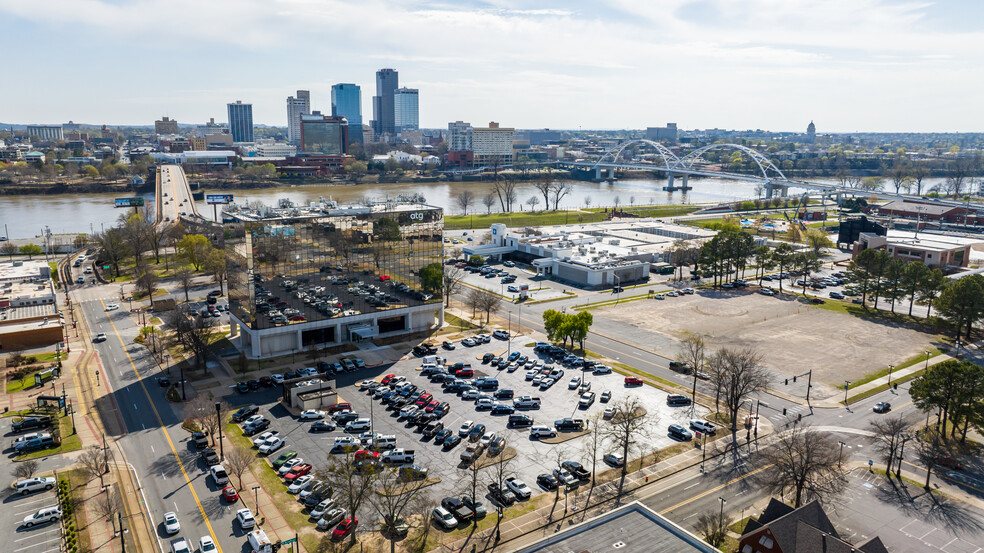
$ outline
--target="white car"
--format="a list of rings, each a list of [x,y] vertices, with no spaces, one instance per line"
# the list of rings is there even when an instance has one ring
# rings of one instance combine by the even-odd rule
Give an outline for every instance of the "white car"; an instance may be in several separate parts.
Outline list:
[[[317,420],[322,419],[326,416],[326,412],[324,411],[313,409],[309,409],[304,411],[300,415],[300,420]]]
[[[332,498],[327,498],[322,501],[317,505],[310,510],[309,514],[310,518],[315,519],[320,519],[327,511],[336,507],[336,503]]]
[[[210,536],[204,536],[199,539],[199,549],[200,553],[212,553],[217,551],[216,545]]]
[[[263,415],[256,414],[251,416],[244,420],[239,424],[244,428],[248,427],[264,419]]]
[[[180,523],[175,512],[166,512],[163,517],[163,521],[166,532],[169,535],[177,534],[180,530]]]
[[[269,454],[275,452],[286,444],[285,440],[277,436],[275,436],[270,438],[265,442],[261,445],[258,448],[260,454]]]
[[[221,465],[215,465],[210,467],[209,471],[214,480],[216,485],[223,485],[229,483],[229,478],[228,473],[225,468]]]
[[[593,374],[597,375],[610,374],[612,373],[612,368],[604,365],[596,365],[593,370]]]
[[[529,381],[534,379],[538,374],[539,376],[539,370],[534,369],[526,372],[525,379],[525,380]]]
[[[464,437],[468,435],[474,425],[474,421],[470,420],[466,420],[459,429],[458,435],[461,437]]]
[[[352,421],[346,424],[345,429],[346,432],[353,432],[369,430],[371,426],[371,420],[368,418],[362,418]]]
[[[483,434],[479,441],[483,447],[488,447],[496,437],[496,432],[489,432],[484,434]]]
[[[296,457],[285,462],[278,470],[278,475],[282,476],[286,474],[295,466],[300,464],[304,462],[302,458]]]
[[[323,530],[333,527],[346,517],[347,511],[339,507],[335,507],[325,513],[317,522],[317,528]]]
[[[498,339],[505,340],[509,339],[510,337],[510,333],[506,331],[502,330],[495,330],[492,335],[494,337]]]
[[[170,542],[171,548],[172,553],[191,553],[191,549],[188,541],[184,538],[177,538]]]
[[[62,513],[60,507],[47,507],[41,509],[35,513],[24,518],[23,521],[23,526],[29,528],[35,525],[41,524],[61,519]]]
[[[458,522],[451,513],[442,507],[438,506],[432,511],[432,518],[438,525],[447,530],[456,529]]]
[[[775,290],[774,290],[770,288],[761,288],[759,291],[760,294],[770,296],[775,296],[776,294]]]
[[[412,416],[417,413],[421,409],[417,406],[413,405],[410,405],[403,408],[399,413],[399,418],[407,418]]]
[[[379,398],[394,390],[389,386],[380,386],[375,389],[373,393],[375,398]]]
[[[273,374],[269,376],[271,376],[271,380],[276,384],[282,384],[284,381],[284,376],[281,374]]]
[[[566,486],[576,485],[580,481],[569,472],[565,469],[554,469],[553,472],[554,477],[561,483]]]
[[[475,408],[478,410],[489,410],[493,408],[495,404],[494,399],[487,397],[480,397],[476,402]]]
[[[254,447],[258,447],[271,438],[279,436],[279,431],[275,430],[271,431],[268,431],[261,434],[257,437],[252,440]]]
[[[573,390],[577,388],[580,384],[581,382],[581,378],[575,376],[570,380],[569,385],[569,389]]]
[[[354,447],[358,445],[356,438],[348,436],[343,436],[341,437],[335,437],[333,443],[333,448],[347,448]]]
[[[105,310],[108,311],[112,311],[117,310],[121,307],[117,304],[113,303],[114,304],[107,304]]]
[[[255,519],[249,508],[245,508],[237,511],[236,517],[242,529],[246,530],[251,529],[255,527]]]
[[[314,476],[310,475],[304,475],[297,478],[288,488],[288,493],[297,495],[307,487],[313,485]]]
[[[460,396],[464,400],[477,400],[481,393],[477,390],[467,390]]]
[[[531,437],[542,438],[546,437],[551,438],[558,436],[556,432],[552,427],[546,426],[534,426],[530,428],[530,433]]]
[[[507,477],[504,482],[515,494],[520,499],[527,499],[531,497],[532,493],[531,489],[521,480],[514,477]]]

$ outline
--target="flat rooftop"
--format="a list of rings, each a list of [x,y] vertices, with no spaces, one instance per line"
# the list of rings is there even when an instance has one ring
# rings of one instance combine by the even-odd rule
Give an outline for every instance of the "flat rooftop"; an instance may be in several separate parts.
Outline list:
[[[441,208],[413,201],[407,201],[402,199],[368,204],[345,204],[341,205],[330,199],[321,198],[320,201],[310,203],[306,205],[298,205],[288,200],[280,200],[277,206],[248,207],[236,204],[229,204],[224,211],[224,215],[229,218],[244,222],[265,222],[290,221],[300,219],[313,219],[329,217],[361,216],[377,213],[402,213],[440,210]]]
[[[29,319],[35,319],[43,317],[53,317],[58,316],[56,304],[45,304],[17,307],[12,307],[5,309],[0,309],[0,323]]]
[[[690,553],[696,552],[714,553],[718,551],[692,534],[637,501],[579,524],[524,548],[518,549],[516,553]]]
[[[0,282],[11,280],[24,280],[34,278],[46,278],[46,275],[50,275],[50,268],[45,260],[31,260],[25,261],[8,262],[0,264]]]

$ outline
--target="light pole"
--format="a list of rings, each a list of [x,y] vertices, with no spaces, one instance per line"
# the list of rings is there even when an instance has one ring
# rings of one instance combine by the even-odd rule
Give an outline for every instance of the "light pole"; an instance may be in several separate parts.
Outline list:
[[[887,381],[888,386],[891,386],[891,381],[892,373],[894,369],[894,365],[889,364],[888,369],[888,383]]]
[[[222,427],[221,406],[221,402],[215,402],[215,406],[217,417],[218,439],[220,450],[220,460],[224,460],[224,451],[222,439]],[[182,374],[182,382],[183,380],[183,372]]]
[[[844,391],[845,389],[845,398],[844,402],[846,407],[849,407],[848,400],[848,391],[850,383],[850,381],[849,380],[845,380]]]
[[[925,370],[928,370],[928,363],[930,356],[930,351],[926,350],[928,351],[925,351],[926,357],[925,366]]]
[[[843,449],[846,444],[846,443],[842,441],[838,441],[838,443],[840,447],[838,463],[838,467],[841,468],[842,466],[843,453]]]
[[[258,502],[258,490],[262,487],[258,485],[251,488],[254,493],[254,500],[257,513],[257,519],[261,519],[261,514]]]
[[[723,509],[726,502],[726,501],[723,497],[719,497],[720,503],[720,507],[719,520],[723,522]]]

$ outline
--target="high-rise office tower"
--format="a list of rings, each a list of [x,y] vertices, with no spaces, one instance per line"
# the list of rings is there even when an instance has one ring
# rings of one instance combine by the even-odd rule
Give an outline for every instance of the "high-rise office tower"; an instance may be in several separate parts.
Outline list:
[[[298,144],[300,140],[300,116],[310,114],[311,109],[310,98],[310,92],[306,90],[297,90],[296,97],[292,96],[287,98],[288,141],[294,144]]]
[[[376,72],[376,94],[373,98],[373,129],[377,135],[386,134],[395,135],[394,104],[394,94],[399,85],[399,79],[398,72],[393,69],[382,69]]]
[[[361,90],[359,86],[351,83],[340,83],[332,86],[331,93],[332,116],[346,117],[348,123],[349,141],[363,143],[361,104]]]
[[[300,151],[306,155],[329,155],[340,156],[346,154],[348,145],[350,141],[348,131],[348,123],[344,118],[336,116],[324,116],[318,110],[311,114],[301,116],[301,130]]]
[[[394,92],[394,129],[396,133],[419,130],[419,112],[418,89],[400,88]]]
[[[238,142],[249,143],[254,142],[252,110],[252,104],[242,102],[238,100],[236,102],[227,104],[229,127],[234,143]]]

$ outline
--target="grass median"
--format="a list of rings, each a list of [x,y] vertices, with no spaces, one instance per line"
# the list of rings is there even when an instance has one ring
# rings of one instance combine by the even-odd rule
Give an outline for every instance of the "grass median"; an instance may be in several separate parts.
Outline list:
[[[14,461],[24,461],[34,459],[76,451],[82,448],[80,436],[73,431],[72,415],[65,415],[58,418],[61,441],[58,447],[35,451],[16,456]]]

